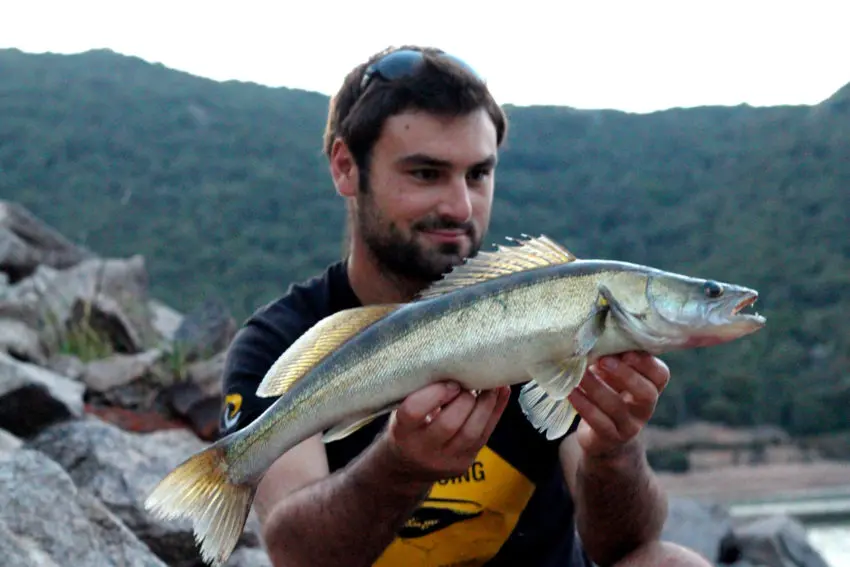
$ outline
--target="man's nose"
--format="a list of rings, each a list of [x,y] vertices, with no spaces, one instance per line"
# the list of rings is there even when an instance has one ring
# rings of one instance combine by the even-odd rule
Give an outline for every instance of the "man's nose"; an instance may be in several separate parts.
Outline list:
[[[442,193],[440,205],[437,210],[441,216],[449,217],[458,222],[467,222],[471,219],[472,213],[472,206],[470,196],[470,191],[465,176],[458,180],[453,180],[447,185]]]

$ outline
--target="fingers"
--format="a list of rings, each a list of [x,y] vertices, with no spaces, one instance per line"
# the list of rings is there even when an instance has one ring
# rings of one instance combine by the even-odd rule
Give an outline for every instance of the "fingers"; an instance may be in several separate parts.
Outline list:
[[[668,366],[661,360],[647,353],[633,352],[624,354],[623,361],[644,377],[651,381],[655,386],[658,393],[663,392],[669,382],[670,376],[670,371]]]
[[[631,363],[637,357],[634,352],[620,359],[613,357],[607,357],[601,360],[595,371],[609,386],[618,392],[628,394],[634,404],[651,408],[655,406],[659,393],[655,379],[661,382],[658,368],[642,359],[638,362]],[[652,367],[651,372],[655,377],[654,381],[644,373],[644,367]]]
[[[633,416],[627,403],[620,395],[593,372],[587,372],[577,389],[579,403],[575,404],[576,409],[594,430],[606,437],[613,439],[625,439],[635,435],[639,431],[640,425]]]
[[[454,400],[460,393],[460,388],[458,384],[450,381],[434,383],[412,393],[406,398],[396,412],[396,420],[397,426],[406,430],[419,428],[424,426],[438,414],[443,406]]]
[[[510,387],[504,387],[480,393],[465,420],[448,441],[445,450],[451,453],[472,450],[477,452],[490,436],[506,406],[510,396]]]
[[[467,391],[463,391],[453,400],[442,409],[439,414],[428,426],[429,435],[438,445],[443,445],[456,435],[463,426],[473,411],[478,401],[474,395]]]

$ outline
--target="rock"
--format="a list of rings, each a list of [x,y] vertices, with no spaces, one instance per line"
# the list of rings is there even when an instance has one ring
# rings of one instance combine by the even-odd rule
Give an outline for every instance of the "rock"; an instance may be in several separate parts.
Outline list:
[[[130,353],[139,351],[144,346],[153,346],[158,342],[147,306],[147,274],[143,257],[134,256],[127,259],[87,259],[65,270],[57,270],[47,266],[39,266],[31,276],[19,282],[7,291],[4,302],[25,313],[32,311],[36,312],[37,326],[45,343],[56,345],[68,340],[68,332],[77,332],[76,340],[86,339],[105,343],[120,352]]]
[[[226,352],[222,351],[210,359],[194,362],[186,370],[184,380],[177,382],[162,390],[162,398],[171,412],[185,420],[201,439],[211,441],[217,438],[221,405],[221,377],[223,370]]]
[[[263,548],[253,548],[243,547],[234,551],[224,567],[272,567],[271,561]]]
[[[663,539],[688,547],[700,554],[711,561],[717,561],[721,555],[721,543],[727,535],[732,533],[733,526],[731,518],[726,510],[718,505],[707,504],[688,499],[670,497],[668,516],[662,535]]]
[[[57,354],[50,358],[46,364],[47,368],[63,376],[76,380],[80,380],[85,370],[86,366],[78,357],[66,354]]]
[[[0,353],[0,427],[20,437],[29,437],[48,425],[83,415],[83,396],[85,388],[82,384],[30,363],[19,361],[4,353]]]
[[[4,429],[0,429],[0,457],[6,453],[14,451],[22,446],[23,442],[15,436]]]
[[[137,327],[119,303],[115,299],[102,295],[86,299],[76,298],[72,307],[69,318],[65,324],[68,329],[84,329],[95,334],[108,343],[109,348],[113,351],[121,353],[136,353],[142,351],[145,345],[142,333],[141,325]]]
[[[171,419],[155,411],[149,411],[110,406],[102,406],[86,405],[85,411],[89,415],[94,416],[123,430],[138,433],[149,433],[159,431],[176,429],[185,430],[187,425],[183,422]]]
[[[830,567],[824,559],[809,542],[805,528],[797,521],[787,516],[777,515],[748,522],[734,529],[734,540],[743,560],[758,565],[773,567]]]
[[[140,434],[125,432],[112,425],[92,417],[86,419],[57,425],[46,430],[30,442],[28,446],[42,451],[64,467],[78,486],[89,491],[98,498],[165,562],[174,567],[202,566],[190,523],[184,520],[162,521],[154,518],[143,507],[144,500],[157,482],[193,452],[202,448],[206,445],[186,429]],[[257,546],[259,541],[255,527],[247,529],[241,541],[243,545]]]
[[[84,369],[82,378],[89,390],[101,393],[130,383],[145,376],[162,356],[162,352],[158,348],[132,355],[115,354],[105,358],[89,362]]]
[[[229,313],[224,304],[216,300],[207,299],[196,309],[185,316],[174,334],[174,341],[185,360],[189,362],[210,357],[214,354],[226,349],[237,330],[235,321]]]
[[[53,567],[69,565],[77,567],[167,567],[145,545],[96,499],[76,486],[66,472],[56,463],[37,451],[22,449],[0,457],[0,555],[3,559],[3,565],[10,567]]]
[[[21,205],[7,201],[0,201],[0,272],[7,274],[9,281],[15,282],[32,274],[41,265],[61,269],[76,265],[83,260],[92,256],[91,252],[71,242],[59,233],[39,220]]]
[[[0,318],[0,351],[7,353],[20,360],[31,362],[41,365],[45,365],[47,360],[47,354],[38,332],[20,320]]]
[[[176,332],[183,320],[183,315],[177,311],[157,300],[151,299],[148,303],[151,314],[151,321],[154,328],[163,340],[170,342],[172,341]]]

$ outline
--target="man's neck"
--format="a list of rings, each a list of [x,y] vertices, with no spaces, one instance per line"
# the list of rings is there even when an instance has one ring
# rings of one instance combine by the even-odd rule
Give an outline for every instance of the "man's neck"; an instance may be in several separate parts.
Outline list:
[[[378,261],[366,250],[354,244],[351,248],[347,264],[347,272],[351,287],[363,305],[382,303],[396,303],[413,301],[414,297],[426,284],[400,277],[382,270]]]

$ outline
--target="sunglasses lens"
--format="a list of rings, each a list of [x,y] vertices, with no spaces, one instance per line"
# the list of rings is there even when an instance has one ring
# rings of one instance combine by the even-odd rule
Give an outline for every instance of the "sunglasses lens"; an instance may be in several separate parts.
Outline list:
[[[388,55],[376,63],[373,67],[382,77],[388,80],[393,80],[412,73],[416,67],[422,60],[422,55],[419,51],[405,50],[399,50]]]
[[[362,89],[371,81],[373,77],[377,76],[390,81],[413,73],[422,60],[422,52],[411,50],[398,50],[387,55],[378,61],[368,67],[364,74],[361,84]],[[440,57],[446,57],[475,76],[479,76],[476,71],[469,66],[466,62],[454,56],[444,53]]]

